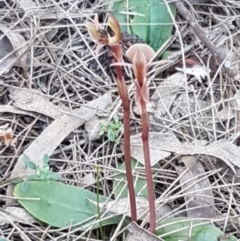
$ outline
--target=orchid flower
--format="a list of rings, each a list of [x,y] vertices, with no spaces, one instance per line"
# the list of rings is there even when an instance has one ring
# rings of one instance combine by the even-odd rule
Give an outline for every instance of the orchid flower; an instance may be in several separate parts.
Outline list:
[[[148,70],[151,65],[150,61],[154,58],[155,54],[154,50],[146,44],[136,44],[134,45],[133,45],[127,50],[126,55],[132,62],[131,66],[133,70],[135,78],[134,82],[135,86],[135,99],[136,103],[139,107],[140,113],[142,113],[142,112],[140,103],[142,98],[147,104],[149,101],[149,87],[147,82],[146,75]]]
[[[87,22],[86,25],[89,34],[92,40],[97,44],[96,50],[96,55],[98,55],[100,50],[102,46],[107,45],[109,46],[113,55],[113,56],[116,60],[121,62],[123,54],[122,49],[119,43],[121,39],[121,33],[120,26],[116,18],[111,15],[109,15],[107,23],[109,27],[110,27],[114,34],[113,36],[108,36],[101,31],[102,29],[98,19],[98,15],[96,14],[94,18],[94,22]]]

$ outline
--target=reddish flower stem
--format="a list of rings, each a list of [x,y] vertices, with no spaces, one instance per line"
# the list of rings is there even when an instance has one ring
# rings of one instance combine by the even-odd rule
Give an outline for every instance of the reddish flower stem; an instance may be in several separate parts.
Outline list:
[[[142,112],[141,116],[142,130],[142,137],[144,154],[145,166],[147,183],[148,195],[149,204],[150,216],[150,232],[154,234],[155,233],[156,225],[156,218],[155,203],[154,192],[152,175],[150,159],[149,144],[149,125],[148,114],[146,108],[146,103],[142,98],[141,101],[141,106]]]
[[[136,201],[135,196],[135,192],[132,174],[131,160],[130,147],[130,114],[129,103],[128,101],[128,105],[124,107],[124,150],[125,160],[126,172],[128,187],[129,194],[130,200],[131,216],[131,220],[134,222],[138,221],[137,220]]]
[[[129,101],[127,88],[124,77],[123,78],[122,70],[120,66],[115,66],[115,67],[117,78],[118,91],[121,98],[124,111],[124,154],[126,170],[127,183],[130,200],[131,218],[132,221],[135,222],[137,221],[137,216],[136,205],[135,192],[132,174],[131,160],[130,143],[130,103]],[[119,62],[115,59],[114,58],[115,62]]]

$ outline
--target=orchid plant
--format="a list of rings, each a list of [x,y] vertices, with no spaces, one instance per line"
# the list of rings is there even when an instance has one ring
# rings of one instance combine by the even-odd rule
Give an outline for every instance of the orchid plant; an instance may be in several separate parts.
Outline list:
[[[146,75],[150,67],[159,62],[152,62],[156,55],[153,49],[146,44],[134,44],[126,51],[126,55],[132,62],[131,64],[123,62],[123,52],[120,44],[121,36],[120,27],[118,21],[110,14],[108,20],[108,25],[114,33],[113,37],[104,35],[100,30],[100,25],[96,16],[95,15],[94,23],[87,22],[87,27],[90,35],[97,45],[96,50],[97,55],[102,45],[108,45],[113,56],[114,62],[111,66],[114,66],[116,70],[118,89],[119,94],[122,100],[124,111],[124,147],[126,167],[126,172],[128,184],[128,189],[130,198],[131,212],[131,217],[132,221],[136,221],[136,203],[131,168],[130,145],[130,120],[129,103],[128,92],[122,72],[122,66],[128,66],[132,68],[135,77],[134,81],[135,87],[135,101],[139,108],[141,116],[142,132],[142,136],[146,173],[148,193],[150,216],[150,232],[155,233],[156,224],[155,201],[150,159],[149,144],[149,121],[147,109],[147,104],[149,100],[149,88]]]
[[[142,133],[142,138],[144,155],[146,174],[148,194],[150,214],[150,232],[155,233],[156,225],[156,214],[155,207],[154,188],[152,178],[151,164],[150,160],[149,143],[149,121],[147,109],[147,104],[149,101],[149,87],[146,76],[147,72],[151,66],[156,64],[158,62],[152,62],[152,61],[156,55],[154,51],[151,47],[146,44],[135,44],[130,47],[126,52],[126,56],[132,61],[132,64],[122,63],[124,64],[118,63],[113,64],[115,65],[117,64],[130,66],[133,70],[135,78],[134,82],[135,86],[135,101],[139,109],[141,115]]]
[[[127,182],[129,195],[130,199],[131,217],[131,221],[137,221],[137,216],[135,194],[133,181],[131,164],[130,145],[130,103],[127,88],[123,74],[121,66],[117,65],[115,67],[117,77],[117,81],[118,91],[121,98],[124,111],[124,150],[126,170]],[[115,62],[123,62],[123,53],[122,48],[120,44],[121,38],[121,32],[119,24],[117,20],[111,15],[109,15],[107,23],[109,27],[110,27],[114,34],[113,36],[106,35],[101,31],[101,27],[98,20],[98,16],[95,14],[94,23],[88,21],[86,25],[88,30],[89,34],[92,39],[97,45],[96,50],[96,54],[98,55],[100,48],[104,45],[108,46]]]

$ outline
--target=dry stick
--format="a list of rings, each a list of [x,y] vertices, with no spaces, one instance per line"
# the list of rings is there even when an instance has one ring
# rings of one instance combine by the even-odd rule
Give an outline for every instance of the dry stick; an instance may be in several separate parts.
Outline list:
[[[122,100],[122,102],[124,113],[124,152],[126,171],[127,182],[130,200],[131,216],[131,220],[136,223],[137,219],[136,203],[134,185],[133,181],[131,163],[130,140],[130,101],[129,101],[127,88],[124,77],[123,78],[122,70],[120,66],[115,66],[116,73],[117,77],[117,82],[119,94]],[[119,62],[115,59],[114,57],[115,62]]]
[[[145,166],[147,183],[148,195],[149,204],[150,216],[150,232],[154,234],[155,233],[156,225],[156,216],[155,205],[154,196],[155,198],[154,192],[152,175],[150,159],[149,144],[149,126],[148,115],[146,105],[146,103],[142,98],[141,103],[141,108],[142,112],[141,116],[142,130],[142,138],[144,154]]]
[[[198,24],[197,20],[193,17],[189,10],[184,6],[184,3],[178,1],[174,3],[176,7],[182,16],[188,23],[192,28],[196,34],[199,38],[210,51],[214,57],[215,57],[219,64],[222,64],[225,60],[226,56],[225,56],[224,52],[219,49],[218,50],[215,46],[207,36],[207,34],[202,27]],[[230,61],[226,61],[223,65],[224,68],[229,76],[235,80],[239,80],[240,76],[238,71],[237,69],[233,67],[232,63]]]

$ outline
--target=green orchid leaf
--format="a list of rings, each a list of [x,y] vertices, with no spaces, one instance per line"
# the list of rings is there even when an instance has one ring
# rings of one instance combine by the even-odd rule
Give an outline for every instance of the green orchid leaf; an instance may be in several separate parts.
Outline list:
[[[127,183],[127,178],[125,173],[119,173],[119,171],[126,171],[125,163],[122,163],[119,167],[114,181],[113,184],[114,193],[115,197],[125,198],[128,197],[128,191],[126,183]],[[133,180],[135,187],[135,195],[138,197],[142,197],[147,198],[148,196],[147,188],[146,183],[146,179],[139,177],[134,177]],[[132,170],[137,167],[143,167],[143,165],[138,162],[134,159],[131,159],[131,162]]]
[[[14,196],[18,198],[18,202],[32,215],[37,219],[51,226],[59,228],[64,228],[70,225],[75,225],[79,226],[83,229],[85,229],[83,225],[90,224],[97,219],[97,206],[88,201],[91,200],[97,201],[97,195],[85,189],[69,185],[54,181],[38,180],[33,181],[28,181],[28,189],[24,193],[23,188],[24,182],[17,184],[14,190]],[[107,219],[101,221],[101,226],[120,223],[120,216],[112,216],[109,212],[103,217]],[[105,202],[107,198],[99,194],[99,202]],[[93,227],[95,228],[99,228],[99,222]],[[35,200],[26,200],[27,197],[29,199],[34,198]],[[111,217],[107,218],[106,217],[111,215]]]
[[[200,224],[204,221],[192,221],[192,219],[184,217],[179,217],[175,218],[172,218],[161,222],[157,225],[158,227],[156,230],[156,235],[160,237],[165,241],[174,241],[178,240],[185,241],[220,241],[218,240],[225,241],[237,241],[237,238],[231,235],[226,235],[218,228],[210,224]],[[191,234],[190,238],[189,234]]]
[[[163,52],[163,53],[161,57],[161,59],[166,59],[174,53],[173,51],[167,51]]]
[[[172,13],[170,14],[164,0],[112,0],[104,0],[105,5],[107,10],[113,10],[113,14],[118,20],[120,24],[122,32],[128,32],[131,34],[137,35],[139,37],[152,47],[154,50],[158,50],[169,37],[171,36],[173,28],[173,21],[171,15],[175,18],[176,13],[176,9],[173,4],[169,3],[169,7]],[[131,14],[127,14],[130,10]],[[129,29],[127,28],[127,24],[129,25]],[[113,5],[110,4],[113,2]],[[112,8],[109,7],[112,6]]]

